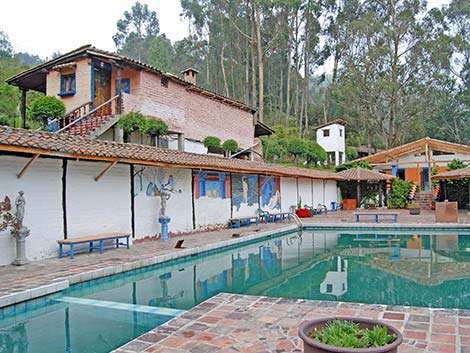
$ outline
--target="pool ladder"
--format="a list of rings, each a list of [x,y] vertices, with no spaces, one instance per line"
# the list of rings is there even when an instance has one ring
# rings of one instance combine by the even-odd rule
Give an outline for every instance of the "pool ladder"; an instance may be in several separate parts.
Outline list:
[[[297,215],[295,212],[291,212],[291,214],[293,218],[297,225],[297,227],[300,231],[301,230],[303,229],[303,224],[301,220]]]

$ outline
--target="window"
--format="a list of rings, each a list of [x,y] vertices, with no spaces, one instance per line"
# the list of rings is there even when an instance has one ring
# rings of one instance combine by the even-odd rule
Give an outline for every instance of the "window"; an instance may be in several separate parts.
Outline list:
[[[75,73],[71,74],[63,75],[61,75],[60,94],[58,95],[63,96],[68,95],[72,95],[76,93],[76,88]]]
[[[121,92],[124,93],[130,94],[130,79],[121,79]],[[118,83],[117,79],[115,83],[116,89],[116,96],[118,93]]]
[[[343,130],[341,128],[339,131],[339,136],[342,137]]]
[[[326,137],[330,136],[330,133],[329,129],[324,129],[323,132],[323,136]]]
[[[167,77],[162,77],[161,80],[161,85],[166,88],[168,88],[168,81],[169,81]]]

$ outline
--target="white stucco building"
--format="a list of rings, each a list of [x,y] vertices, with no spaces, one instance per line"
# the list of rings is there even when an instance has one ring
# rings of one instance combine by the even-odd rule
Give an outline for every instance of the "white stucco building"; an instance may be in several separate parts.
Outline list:
[[[316,130],[316,136],[317,142],[328,154],[328,162],[334,162],[336,166],[343,163],[346,161],[345,146],[345,121],[338,119],[328,123],[318,126]]]

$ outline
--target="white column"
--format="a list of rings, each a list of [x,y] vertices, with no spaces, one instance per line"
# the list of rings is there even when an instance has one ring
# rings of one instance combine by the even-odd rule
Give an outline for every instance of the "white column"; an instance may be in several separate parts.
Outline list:
[[[339,152],[337,149],[335,152],[335,166],[339,165],[340,164],[339,157]]]

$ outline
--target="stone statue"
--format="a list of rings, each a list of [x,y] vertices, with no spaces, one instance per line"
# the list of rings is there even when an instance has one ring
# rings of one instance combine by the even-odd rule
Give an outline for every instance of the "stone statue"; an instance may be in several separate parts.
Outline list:
[[[167,206],[167,202],[170,198],[172,193],[164,188],[162,188],[160,192],[161,199],[161,203],[160,214],[159,212],[160,217],[165,217],[166,210]]]
[[[16,225],[17,229],[19,229],[23,228],[23,222],[25,210],[26,201],[24,195],[24,191],[20,191],[17,193],[19,194],[15,200],[16,212],[15,216],[16,220]]]

